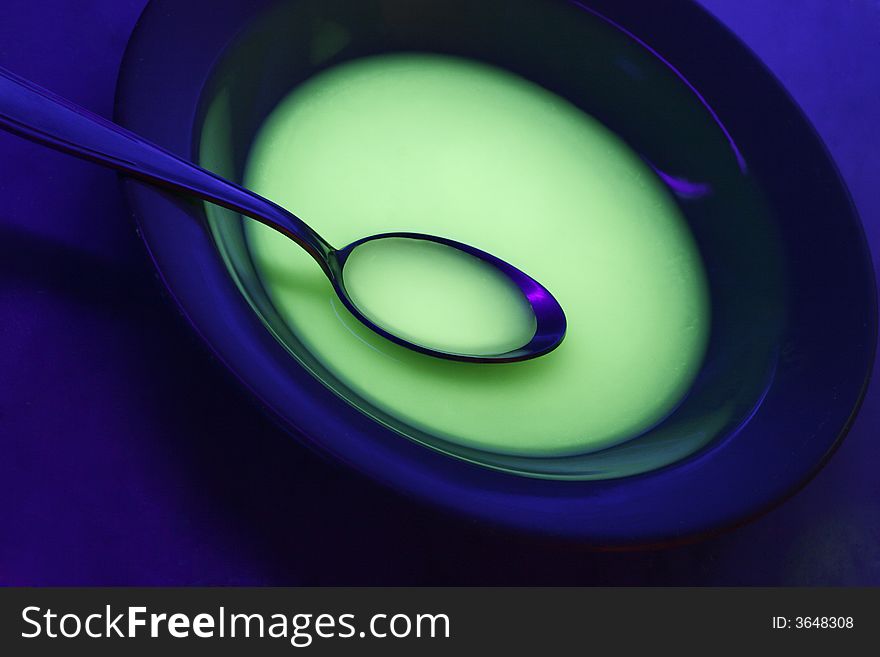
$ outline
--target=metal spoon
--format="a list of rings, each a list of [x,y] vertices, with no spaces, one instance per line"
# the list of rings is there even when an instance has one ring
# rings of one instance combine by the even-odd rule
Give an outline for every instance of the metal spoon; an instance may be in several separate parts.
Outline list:
[[[476,362],[510,362],[530,359],[550,352],[562,342],[566,329],[566,319],[561,306],[544,286],[520,270],[495,256],[473,247],[450,239],[419,233],[392,233],[370,236],[337,250],[298,217],[264,198],[193,164],[117,125],[0,67],[0,127],[25,138],[61,151],[120,171],[147,182],[211,202],[252,218],[278,231],[301,246],[315,259],[331,282],[340,300],[359,321],[380,335],[407,348],[439,358]],[[400,237],[434,242],[459,250],[492,266],[508,277],[522,293],[530,305],[536,321],[536,331],[528,343],[504,353],[492,354],[451,353],[426,347],[399,337],[371,320],[355,304],[347,291],[342,273],[349,256],[360,245],[375,240]]]

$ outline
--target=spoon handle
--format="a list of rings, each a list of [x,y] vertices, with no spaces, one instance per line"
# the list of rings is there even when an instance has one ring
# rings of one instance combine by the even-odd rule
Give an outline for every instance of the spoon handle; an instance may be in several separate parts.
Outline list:
[[[282,232],[300,244],[325,268],[332,247],[299,218],[264,198],[191,163],[113,123],[0,67],[0,127],[20,136],[74,156],[116,169],[144,181],[203,199],[253,218]]]

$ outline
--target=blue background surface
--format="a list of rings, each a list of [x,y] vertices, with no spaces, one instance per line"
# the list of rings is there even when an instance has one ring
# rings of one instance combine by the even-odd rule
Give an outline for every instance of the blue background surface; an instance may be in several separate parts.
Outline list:
[[[880,584],[880,397],[876,376],[855,427],[830,463],[802,492],[762,518],[728,534],[685,547],[639,552],[595,553],[574,545],[512,534],[443,515],[413,503],[305,450],[280,431],[197,340],[162,291],[134,229],[114,174],[23,142],[0,133],[0,443],[0,585],[176,584]],[[880,110],[880,2],[876,0],[705,0],[701,3],[734,30],[776,73],[819,129],[847,180],[874,248],[875,268],[880,251],[880,131],[875,129]],[[144,0],[3,0],[0,27],[0,64],[109,117],[119,61]]]

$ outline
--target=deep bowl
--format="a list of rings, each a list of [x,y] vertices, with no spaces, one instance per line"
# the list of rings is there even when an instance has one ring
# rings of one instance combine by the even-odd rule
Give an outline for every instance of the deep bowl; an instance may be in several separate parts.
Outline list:
[[[843,435],[864,392],[875,346],[876,314],[873,272],[861,228],[845,189],[822,144],[792,101],[754,56],[710,16],[690,2],[666,2],[661,10],[635,0],[484,2],[427,0],[409,1],[231,0],[227,2],[152,0],[142,15],[127,51],[118,87],[117,120],[189,159],[200,160],[205,139],[223,143],[210,168],[240,181],[248,148],[262,120],[293,86],[334,63],[377,53],[415,50],[467,56],[507,68],[535,81],[593,114],[639,151],[677,195],[706,264],[713,309],[712,332],[704,364],[683,404],[644,436],[600,453],[561,459],[490,458],[418,435],[343,391],[297,343],[272,308],[247,257],[240,221],[132,182],[126,183],[144,239],[166,284],[198,332],[237,375],[303,441],[400,490],[456,511],[519,528],[568,535],[604,545],[675,540],[739,522],[789,495],[817,471]],[[321,21],[344,26],[353,36],[345,47],[314,56]],[[219,93],[233,100],[222,128],[205,119]],[[717,427],[707,424],[721,406],[733,409]]]

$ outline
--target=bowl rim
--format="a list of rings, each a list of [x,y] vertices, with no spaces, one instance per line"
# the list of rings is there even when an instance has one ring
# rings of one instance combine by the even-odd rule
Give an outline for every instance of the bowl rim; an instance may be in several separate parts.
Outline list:
[[[331,400],[324,386],[294,362],[285,349],[267,332],[233,283],[194,205],[126,179],[124,185],[143,239],[161,279],[185,317],[217,357],[271,410],[284,428],[296,432],[303,443],[344,462],[373,479],[436,506],[514,529],[564,536],[601,546],[670,544],[690,540],[742,524],[775,507],[802,488],[830,458],[852,424],[866,392],[874,362],[877,338],[877,305],[875,279],[868,244],[854,204],[824,144],[799,107],[772,74],[744,44],[706,10],[690,0],[673,0],[658,9],[633,0],[589,0],[567,3],[584,7],[637,34],[652,34],[652,44],[677,70],[687,70],[688,51],[712,45],[729,76],[731,67],[765,95],[761,101],[784,109],[785,120],[773,124],[822,172],[826,187],[809,193],[823,193],[838,210],[834,218],[858,248],[850,275],[860,283],[859,296],[865,313],[861,328],[851,322],[840,332],[853,338],[853,363],[857,352],[862,373],[835,402],[833,429],[811,436],[810,445],[798,445],[797,462],[781,448],[766,462],[754,462],[754,447],[779,427],[746,424],[736,438],[666,468],[625,479],[581,482],[533,480],[488,470],[429,450],[389,433],[340,400]],[[115,116],[118,121],[186,157],[194,153],[195,122],[205,80],[225,46],[250,16],[279,0],[238,0],[231,2],[149,0],[137,22],[124,55],[117,86]],[[723,86],[698,70],[696,85],[715,106],[724,97]],[[203,7],[213,7],[212,30],[186,31],[184,14],[198,16]],[[156,96],[173,94],[176,103],[160,114],[149,108]],[[724,496],[728,486],[745,480],[752,484],[745,495]],[[691,48],[676,47],[674,38],[686,29]]]

